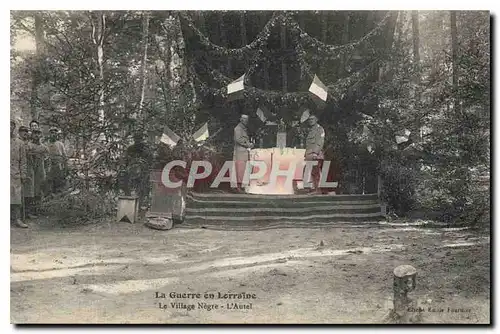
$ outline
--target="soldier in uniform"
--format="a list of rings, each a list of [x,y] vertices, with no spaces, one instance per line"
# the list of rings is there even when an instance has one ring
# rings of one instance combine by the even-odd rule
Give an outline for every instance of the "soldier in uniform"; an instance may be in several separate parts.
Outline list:
[[[30,159],[32,164],[33,170],[33,198],[32,213],[37,214],[40,206],[44,188],[46,184],[47,178],[46,168],[48,164],[49,154],[49,150],[46,145],[41,143],[42,133],[40,129],[34,129],[32,132],[32,138],[30,154]]]
[[[32,120],[29,125],[31,131],[35,130],[39,130],[40,129],[39,124],[39,122],[35,120]]]
[[[50,161],[49,172],[47,176],[47,180],[49,185],[50,192],[54,194],[60,191],[65,186],[66,180],[66,176],[67,158],[65,146],[62,142],[58,140],[59,134],[59,130],[53,126],[49,131],[49,142],[47,146],[49,153]]]
[[[10,156],[10,182],[11,194],[10,198],[11,208],[11,223],[18,227],[27,228],[28,226],[23,222],[22,207],[23,198],[22,197],[22,185],[23,181],[26,177],[27,171],[25,147],[24,143],[19,139],[15,131],[16,127],[16,122],[11,119],[10,126],[10,134],[11,138],[10,149],[11,149]]]
[[[30,141],[30,135],[29,128],[25,126],[19,126],[19,137],[25,145],[25,150],[27,161],[27,174],[25,179],[23,180],[24,212],[29,218],[37,218],[33,214],[34,181],[34,174],[32,154],[33,154],[32,145]]]
[[[240,193],[244,192],[242,188],[242,184],[246,166],[246,164],[249,159],[249,150],[255,146],[250,141],[248,133],[248,128],[249,116],[243,113],[240,118],[240,122],[234,129],[234,143],[233,162],[235,163],[236,171],[237,185],[236,192]]]
[[[139,129],[134,135],[134,143],[128,147],[125,153],[124,162],[125,171],[124,172],[123,189],[126,196],[131,196],[131,190],[134,190],[139,198],[142,207],[147,205],[147,198],[150,192],[150,174],[154,160],[154,153],[144,141],[144,133]]]
[[[321,172],[322,165],[324,158],[323,150],[325,134],[323,127],[318,124],[318,120],[317,115],[311,114],[308,119],[309,131],[306,138],[306,142],[305,161],[318,161],[318,164],[312,168],[311,175],[312,182],[314,187],[311,193],[321,193],[321,189],[319,188],[319,184]]]

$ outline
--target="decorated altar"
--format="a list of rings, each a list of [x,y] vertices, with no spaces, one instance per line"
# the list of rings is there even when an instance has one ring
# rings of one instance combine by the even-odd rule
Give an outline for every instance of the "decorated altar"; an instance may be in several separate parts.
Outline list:
[[[302,182],[303,178],[304,164],[304,157],[305,149],[289,148],[277,148],[257,149],[250,150],[250,159],[254,161],[261,161],[265,163],[267,167],[266,172],[263,177],[256,180],[250,180],[250,185],[246,188],[246,192],[252,194],[268,194],[272,195],[277,194],[294,194],[293,182],[286,182],[286,176],[278,176],[274,185],[270,181],[271,173],[273,166],[280,166],[273,168],[278,168],[282,170],[287,170],[293,163],[296,166],[293,181]]]

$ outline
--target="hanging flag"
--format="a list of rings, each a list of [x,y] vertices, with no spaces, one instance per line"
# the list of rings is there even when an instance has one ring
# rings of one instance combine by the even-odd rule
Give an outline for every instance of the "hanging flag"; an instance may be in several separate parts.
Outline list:
[[[267,119],[265,115],[263,110],[260,108],[258,108],[256,112],[257,115],[259,119],[263,122],[265,122]]]
[[[327,101],[328,94],[328,90],[327,88],[316,75],[315,75],[310,87],[309,88],[309,92],[312,93],[315,98],[315,101],[319,100],[324,103]]]
[[[371,135],[371,133],[367,125],[365,124],[363,124],[363,138],[368,139]]]
[[[244,81],[245,75],[244,73],[241,77],[232,82],[227,85],[227,90],[228,98],[232,100],[242,97],[244,90]]]
[[[276,117],[274,116],[276,115],[272,114],[267,105],[264,104],[264,105],[261,104],[257,109],[256,114],[260,120],[264,123],[274,118]]]
[[[305,109],[307,110],[304,110],[302,114],[300,119],[300,123],[304,123],[310,116],[310,112],[309,109]]]
[[[161,137],[160,141],[166,145],[167,145],[171,147],[175,147],[177,144],[180,138],[177,134],[176,134],[167,126],[165,126],[163,133]]]
[[[193,137],[196,142],[204,141],[204,140],[208,139],[209,135],[208,124],[206,121],[203,126],[197,131],[193,134]]]
[[[399,144],[406,142],[409,140],[409,137],[412,131],[405,129],[404,130],[396,132],[395,139],[396,139],[396,143]]]

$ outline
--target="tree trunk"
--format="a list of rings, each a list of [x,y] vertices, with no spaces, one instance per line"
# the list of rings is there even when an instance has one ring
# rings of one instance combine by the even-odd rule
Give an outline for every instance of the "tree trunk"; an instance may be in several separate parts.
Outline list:
[[[149,35],[149,13],[147,12],[143,14],[143,57],[141,63],[141,93],[139,105],[138,117],[142,117],[142,111],[144,103],[146,89],[147,83],[147,67],[148,47],[149,41],[148,43]]]
[[[327,42],[328,28],[328,24],[327,26],[328,20],[328,11],[327,13],[326,11],[321,13],[321,38],[322,42],[326,43]]]
[[[105,105],[105,98],[104,65],[104,35],[106,27],[106,17],[104,12],[99,12],[96,16],[96,23],[92,17],[92,38],[93,42],[96,47],[97,62],[98,66],[99,88],[98,120],[100,126],[104,127],[105,117],[105,113],[104,109]],[[100,140],[105,140],[105,135],[103,131],[99,135]]]
[[[349,41],[349,34],[350,16],[348,11],[344,11],[343,14],[344,18],[344,28],[342,32],[341,44],[347,44]],[[344,75],[345,57],[346,56],[340,56],[338,65],[338,69],[337,73],[340,78]]]
[[[264,88],[267,90],[271,89],[270,88],[270,69],[271,65],[270,63],[271,59],[268,59],[268,60],[264,62]],[[263,29],[262,28],[266,23],[264,19],[266,18],[265,13],[266,12],[260,12],[258,18],[260,19],[256,20],[259,22],[259,29]]]
[[[416,77],[417,85],[420,81],[420,72],[419,74],[420,66],[420,55],[419,51],[420,43],[419,26],[419,22],[418,11],[412,11],[412,22],[413,44],[413,55],[414,61],[417,67],[417,72]]]
[[[240,28],[241,34],[242,46],[248,45],[246,44],[248,43],[247,41],[246,22],[246,15],[245,11],[241,11],[240,14]]]
[[[288,87],[287,70],[287,65],[285,59],[283,59],[282,62],[282,88],[283,92],[287,92]],[[285,26],[281,25],[280,41],[281,45],[281,49],[283,53],[286,51],[287,43],[286,33],[287,31]]]
[[[405,11],[400,11],[399,14],[399,18],[397,24],[396,33],[397,31],[397,42],[399,47],[403,41],[403,35],[402,37],[403,32],[403,28],[405,21],[406,16],[404,15],[406,14]]]
[[[159,67],[155,67],[160,81],[160,85],[165,105],[166,115],[165,115],[168,119],[171,108],[170,107],[170,96],[171,90],[169,89],[172,82],[172,74],[170,65],[171,63],[171,44],[172,39],[170,35],[164,34],[160,36],[159,35],[155,36],[156,43],[158,48],[160,52],[160,57],[162,61],[163,65]],[[164,23],[168,23],[167,19]]]
[[[219,26],[221,42],[225,47],[229,48],[229,39],[227,38],[226,27],[224,23],[224,13],[219,13]],[[227,62],[227,74],[232,77],[232,66],[231,59],[232,58],[228,57]]]
[[[206,26],[205,18],[204,13],[205,12],[201,11],[199,13],[198,19],[199,17],[199,22],[200,30],[205,34],[207,33]]]
[[[34,13],[35,29],[35,43],[36,49],[35,60],[35,64],[33,68],[32,75],[31,99],[30,104],[32,120],[33,119],[39,120],[39,108],[37,108],[38,102],[38,93],[40,86],[41,82],[40,73],[41,66],[40,62],[43,60],[44,48],[44,35],[42,19],[39,13]]]
[[[411,15],[412,21],[412,29],[413,51],[413,58],[415,65],[414,90],[415,108],[417,112],[415,114],[417,118],[415,123],[416,129],[413,130],[421,134],[421,120],[419,116],[420,110],[419,105],[420,107],[421,91],[420,84],[421,80],[420,65],[420,56],[419,49],[420,45],[419,22],[418,11],[412,11]],[[423,138],[420,134],[420,140]]]
[[[328,20],[328,11],[327,13],[326,11],[321,13],[321,39],[323,43],[326,43],[327,41],[328,29],[328,24],[327,26]],[[320,67],[321,75],[324,75],[326,66],[325,62],[323,62]]]
[[[459,74],[458,71],[458,44],[457,31],[456,12],[451,10],[450,15],[451,41],[452,47],[452,81],[454,106],[454,110],[458,110],[459,108],[458,87]]]

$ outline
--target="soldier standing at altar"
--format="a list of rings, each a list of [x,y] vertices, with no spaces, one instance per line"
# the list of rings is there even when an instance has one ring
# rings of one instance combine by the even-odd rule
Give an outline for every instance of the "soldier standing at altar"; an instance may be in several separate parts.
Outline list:
[[[242,185],[246,164],[249,159],[249,150],[255,146],[250,141],[248,133],[248,128],[249,116],[243,113],[240,118],[240,122],[234,129],[234,144],[233,161],[235,165],[237,182],[237,187],[236,192],[243,193]]]
[[[313,185],[312,193],[321,193],[321,189],[319,188],[319,184],[322,166],[324,158],[323,149],[325,136],[325,132],[323,127],[318,124],[318,120],[317,115],[311,114],[308,119],[309,131],[306,138],[306,142],[305,161],[318,161],[317,165],[313,166],[311,173],[311,177]]]

